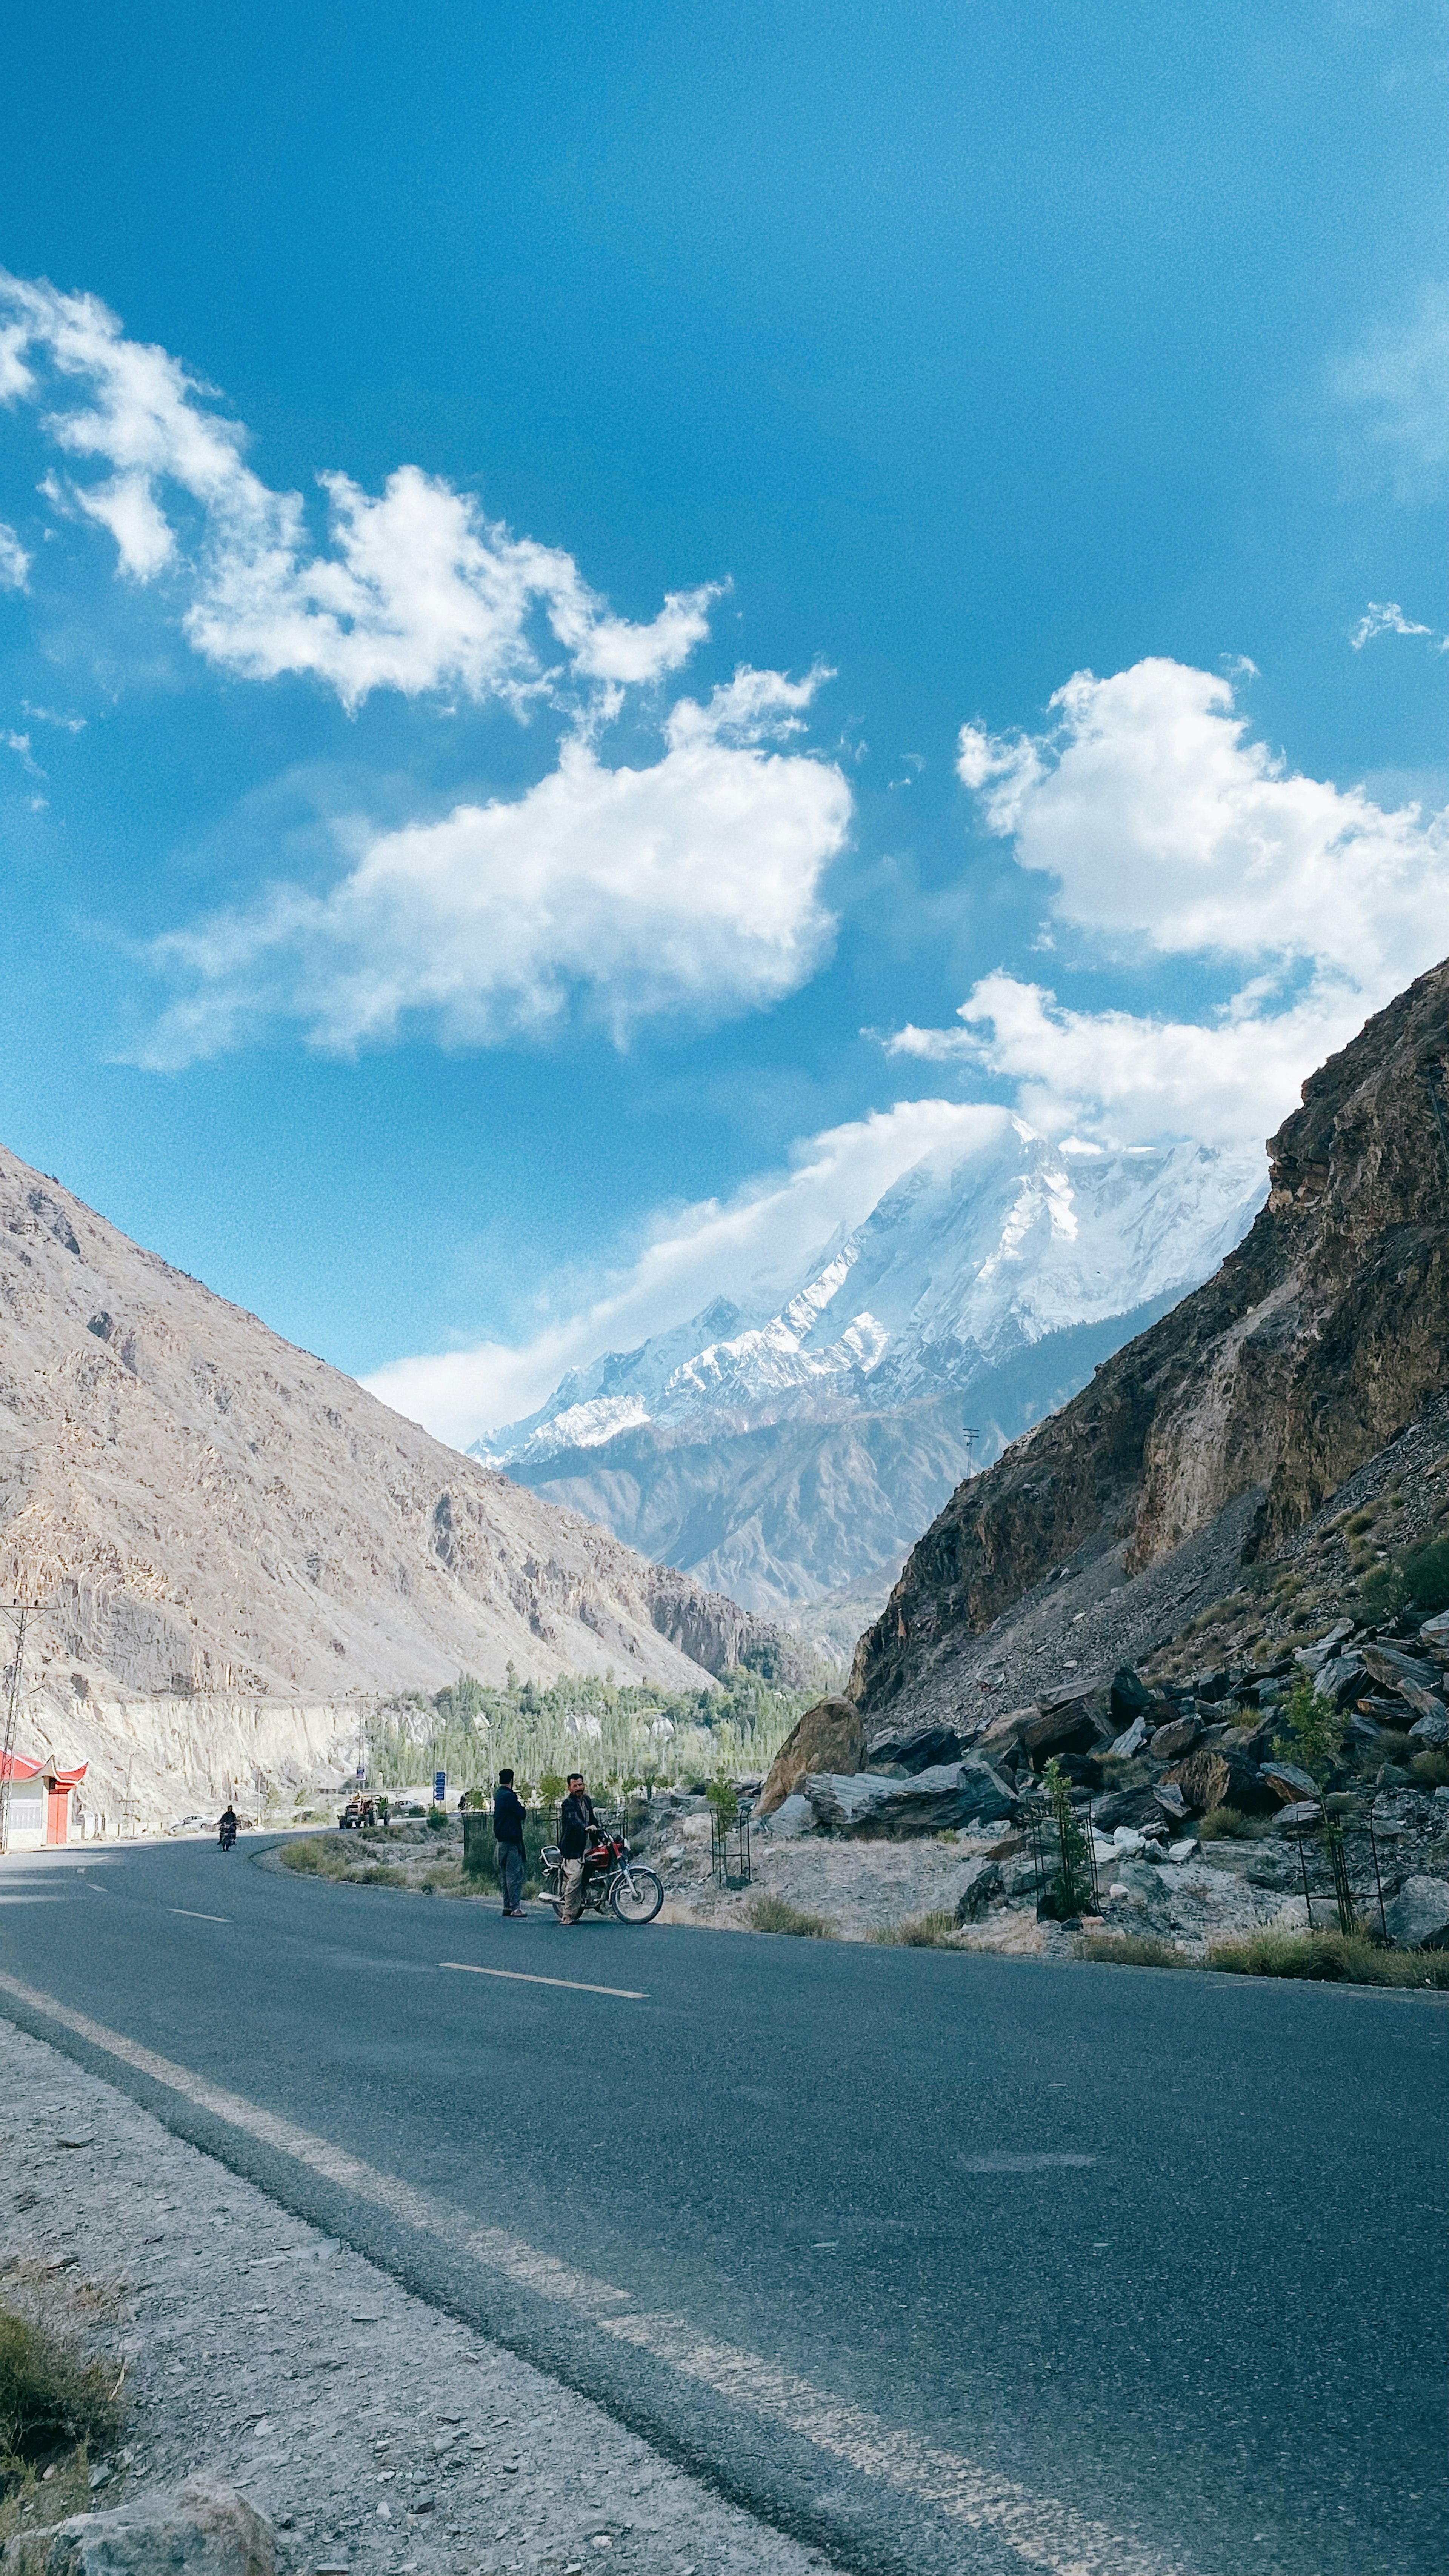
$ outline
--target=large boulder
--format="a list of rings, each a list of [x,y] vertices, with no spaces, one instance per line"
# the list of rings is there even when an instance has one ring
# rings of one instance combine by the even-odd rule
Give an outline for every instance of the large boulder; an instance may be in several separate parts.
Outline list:
[[[1154,1696],[1133,1666],[1125,1665],[1118,1669],[1111,1683],[1109,1696],[1110,1712],[1119,1727],[1128,1727],[1134,1718],[1144,1715]]]
[[[1449,1947],[1449,1881],[1420,1874],[1407,1879],[1398,1893],[1385,1907],[1385,1924],[1390,1940],[1402,1948],[1443,1950]]]
[[[999,1862],[984,1857],[970,1863],[959,1893],[954,1912],[954,1921],[959,1927],[978,1920],[993,1900],[1003,1897],[1005,1892],[1002,1869]]]
[[[805,1710],[782,1746],[766,1778],[755,1812],[769,1817],[810,1773],[829,1773],[838,1777],[858,1773],[865,1754],[865,1726],[851,1700],[828,1696]]]
[[[15,2537],[4,2550],[5,2576],[276,2576],[276,2551],[271,2527],[233,2487],[202,2471],[173,2490],[154,2493],[105,2512],[78,2514],[50,2529]]]
[[[1167,1762],[1178,1760],[1193,1750],[1203,1731],[1196,1717],[1185,1716],[1176,1718],[1153,1731],[1149,1748],[1152,1759]]]
[[[1006,1819],[1013,1811],[1013,1791],[991,1762],[977,1753],[956,1764],[936,1766],[907,1779],[865,1772],[849,1776],[809,1775],[800,1784],[818,1827],[846,1835],[902,1838]]]
[[[1364,1664],[1373,1678],[1391,1691],[1400,1690],[1405,1681],[1427,1691],[1439,1683],[1442,1677],[1437,1665],[1424,1658],[1410,1656],[1395,1648],[1376,1643],[1365,1646],[1360,1650]]]
[[[964,1749],[963,1740],[956,1728],[945,1723],[904,1729],[888,1729],[872,1737],[866,1747],[865,1762],[871,1769],[898,1768],[909,1774],[918,1774],[926,1769],[959,1761]]]
[[[1425,1749],[1442,1749],[1449,1745],[1449,1711],[1437,1709],[1420,1717],[1409,1730],[1410,1739]]]
[[[1286,1805],[1318,1797],[1318,1784],[1310,1774],[1290,1762],[1274,1759],[1261,1766],[1261,1778],[1280,1802]]]
[[[1424,1622],[1419,1631],[1418,1643],[1441,1661],[1449,1661],[1449,1609]]]

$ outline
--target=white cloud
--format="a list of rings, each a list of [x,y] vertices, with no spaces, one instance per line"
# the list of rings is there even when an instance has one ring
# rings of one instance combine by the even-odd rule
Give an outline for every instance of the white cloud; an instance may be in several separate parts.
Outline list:
[[[1382,452],[1401,497],[1412,501],[1440,483],[1449,464],[1449,289],[1436,285],[1423,288],[1416,310],[1405,323],[1380,326],[1368,335],[1358,349],[1338,358],[1329,369],[1330,389],[1340,403],[1360,412],[1370,442]]]
[[[98,299],[0,275],[0,400],[55,403],[45,427],[63,453],[110,469],[95,482],[48,476],[42,490],[108,529],[123,572],[142,584],[171,572],[186,599],[182,624],[195,649],[219,667],[252,679],[311,673],[353,710],[375,689],[460,691],[474,699],[500,698],[519,706],[562,679],[586,689],[652,682],[679,668],[707,632],[711,586],[671,593],[654,621],[636,626],[609,613],[566,552],[517,538],[441,479],[402,465],[374,497],[340,472],[318,477],[328,497],[330,551],[313,547],[300,494],[272,491],[244,462],[245,431],[209,407],[207,391],[165,350],[128,341],[117,318]]]
[[[459,1446],[533,1410],[569,1368],[587,1363],[608,1347],[626,1349],[691,1317],[716,1296],[725,1295],[747,1309],[767,1309],[838,1230],[856,1227],[900,1175],[939,1150],[958,1158],[974,1141],[986,1146],[999,1134],[1005,1113],[997,1109],[936,1099],[902,1103],[810,1138],[795,1148],[789,1172],[752,1182],[727,1202],[706,1201],[658,1222],[638,1257],[589,1306],[516,1347],[494,1342],[466,1351],[404,1359],[374,1373],[365,1382],[382,1400]]]
[[[406,1014],[428,1014],[448,1043],[484,1044],[555,1020],[578,994],[620,1039],[638,1019],[683,1009],[712,1019],[779,999],[814,971],[834,926],[820,899],[820,877],[845,840],[852,797],[838,768],[804,754],[767,750],[760,735],[794,723],[814,684],[744,670],[704,708],[682,701],[669,720],[669,748],[654,766],[606,768],[586,741],[568,741],[556,770],[515,801],[459,806],[439,821],[382,833],[327,895],[282,886],[255,910],[221,915],[156,943],[154,962],[192,989],[165,1014],[144,1059],[163,1068],[222,1051],[277,1013],[303,1021],[316,1045],[338,1053],[392,1037]]]
[[[995,738],[978,725],[962,729],[960,774],[982,798],[989,829],[1014,837],[1017,862],[1054,880],[1054,915],[1135,956],[1191,956],[1252,967],[1230,1004],[1207,1020],[1061,1009],[1047,990],[1000,972],[976,985],[949,1032],[906,1028],[889,1043],[897,1056],[968,1063],[1017,1082],[1022,1113],[1049,1130],[1084,1124],[1126,1139],[1189,1133],[1211,1143],[1242,1144],[1264,1137],[1293,1104],[1307,1072],[1449,946],[1449,816],[1380,808],[1358,786],[1346,790],[1296,774],[1249,735],[1227,679],[1154,659],[1103,681],[1080,673],[1052,701],[1057,723],[1044,735]]]
[[[31,565],[31,559],[21,544],[14,530],[8,523],[0,522],[0,590],[24,591]]]
[[[1399,603],[1371,603],[1350,637],[1351,649],[1360,650],[1371,640],[1384,632],[1406,637],[1433,637],[1429,626],[1407,619]],[[1441,642],[1438,649],[1445,649],[1445,644]]]

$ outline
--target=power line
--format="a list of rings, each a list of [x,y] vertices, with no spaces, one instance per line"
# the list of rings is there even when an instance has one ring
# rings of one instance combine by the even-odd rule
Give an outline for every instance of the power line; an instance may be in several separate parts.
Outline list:
[[[45,1601],[12,1601],[0,1607],[18,1615],[15,1655],[10,1672],[5,1714],[3,1742],[0,1746],[0,1858],[8,1852],[11,1793],[17,1721],[21,1694],[26,1627],[33,1612],[55,1608],[56,1603]]]

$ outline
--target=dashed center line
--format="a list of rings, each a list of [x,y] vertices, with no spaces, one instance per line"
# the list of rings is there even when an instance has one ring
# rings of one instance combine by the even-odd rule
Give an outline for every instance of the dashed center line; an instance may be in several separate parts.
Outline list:
[[[518,1971],[510,1971],[463,1962],[445,1961],[439,1963],[439,1968],[492,1977],[508,1981],[524,1982],[628,2000],[648,2000],[647,1993],[634,1990],[626,1990]]]
[[[228,1923],[230,1919],[179,1907],[171,1907],[167,1909],[174,1915],[221,1924]]]

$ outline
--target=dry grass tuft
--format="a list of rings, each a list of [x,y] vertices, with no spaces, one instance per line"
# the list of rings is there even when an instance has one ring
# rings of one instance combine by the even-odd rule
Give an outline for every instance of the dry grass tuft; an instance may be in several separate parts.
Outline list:
[[[777,1933],[812,1939],[835,1938],[835,1927],[827,1918],[796,1907],[777,1895],[763,1893],[753,1899],[746,1909],[746,1918],[752,1929],[760,1932]]]
[[[933,1948],[954,1947],[957,1928],[953,1914],[948,1910],[934,1910],[896,1925],[873,1930],[868,1937],[876,1945]]]
[[[1387,1949],[1362,1936],[1346,1937],[1341,1932],[1291,1933],[1268,1929],[1213,1945],[1208,1954],[1208,1967],[1228,1973],[1403,1988],[1449,1989],[1449,1956]]]
[[[29,2315],[0,2306],[0,2550],[24,2531],[63,2520],[89,2501],[89,2451],[110,2446],[120,2430],[119,2392],[124,2366],[113,2356],[97,2357],[74,2332],[48,2323],[39,2309]],[[114,2284],[98,2285],[95,2299],[73,2302],[103,2311],[114,2305]]]
[[[1074,1954],[1078,1959],[1109,1964],[1182,1969],[1200,1964],[1170,1943],[1147,1936],[1125,1934],[1081,1936],[1074,1944]]]

